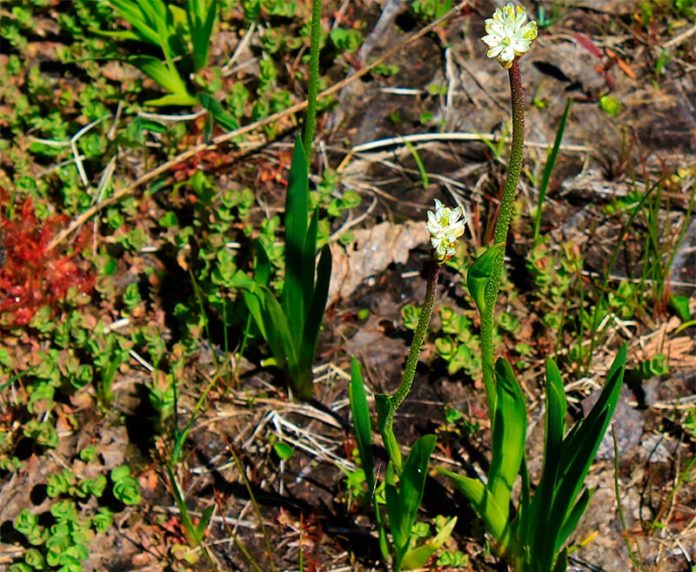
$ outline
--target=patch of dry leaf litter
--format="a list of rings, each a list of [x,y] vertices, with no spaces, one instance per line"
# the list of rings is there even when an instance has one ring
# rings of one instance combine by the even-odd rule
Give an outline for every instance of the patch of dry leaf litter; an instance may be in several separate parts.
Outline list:
[[[347,300],[350,296],[365,280],[382,272],[394,263],[403,264],[407,262],[410,250],[428,242],[429,238],[425,222],[409,221],[403,225],[384,222],[369,228],[354,231],[356,241],[345,249],[337,244],[332,244],[333,265],[331,283],[329,291],[329,306],[341,300]]]

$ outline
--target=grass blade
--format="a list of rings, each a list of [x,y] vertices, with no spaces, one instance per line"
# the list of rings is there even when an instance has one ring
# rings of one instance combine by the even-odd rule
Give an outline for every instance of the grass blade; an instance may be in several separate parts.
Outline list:
[[[573,99],[568,98],[564,111],[556,133],[555,139],[542,174],[542,178],[538,192],[538,202],[534,220],[534,224],[533,239],[535,245],[538,241],[539,237],[542,210],[544,203],[550,180],[558,155]]]

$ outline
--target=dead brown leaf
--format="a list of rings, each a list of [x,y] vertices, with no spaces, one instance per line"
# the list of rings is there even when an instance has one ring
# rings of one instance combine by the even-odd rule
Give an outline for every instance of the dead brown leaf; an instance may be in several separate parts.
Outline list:
[[[408,222],[404,224],[382,223],[368,229],[354,231],[356,241],[345,250],[339,244],[332,244],[331,249],[333,260],[331,283],[329,291],[329,304],[333,304],[342,299],[347,299],[366,278],[381,273],[392,263],[403,263],[407,261],[410,250],[428,241],[428,234],[425,222]]]

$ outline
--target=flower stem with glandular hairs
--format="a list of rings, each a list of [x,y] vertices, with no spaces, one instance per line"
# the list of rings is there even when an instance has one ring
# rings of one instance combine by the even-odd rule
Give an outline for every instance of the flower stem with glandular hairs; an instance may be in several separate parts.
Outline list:
[[[524,95],[519,60],[515,59],[508,70],[511,93],[512,113],[512,143],[503,195],[499,210],[494,232],[494,244],[504,245],[494,262],[491,278],[485,290],[485,310],[482,315],[481,330],[482,363],[483,377],[488,402],[490,419],[494,420],[496,405],[496,389],[494,370],[494,343],[496,330],[495,319],[495,307],[500,285],[505,253],[505,246],[513,211],[514,202],[522,165],[524,141]]]

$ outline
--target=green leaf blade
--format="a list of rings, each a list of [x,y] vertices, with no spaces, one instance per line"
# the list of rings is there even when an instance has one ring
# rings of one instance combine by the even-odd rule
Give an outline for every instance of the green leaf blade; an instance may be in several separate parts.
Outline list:
[[[560,531],[563,525],[571,516],[576,499],[582,487],[617,405],[624,376],[627,349],[625,343],[617,354],[607,376],[607,380],[598,400],[586,418],[576,424],[563,442],[561,462],[562,474],[560,474],[554,495],[553,505],[550,510],[549,529]]]
[[[384,445],[390,460],[394,465],[396,472],[400,474],[402,467],[402,458],[399,446],[393,431],[393,425],[392,420],[394,413],[393,401],[390,396],[383,394],[375,394],[375,404],[377,412],[378,428],[382,437]]]
[[[300,366],[311,369],[314,361],[321,326],[324,317],[330,284],[332,265],[332,254],[327,244],[322,250],[317,268],[317,280],[313,295],[308,302],[308,312],[305,318],[300,349]],[[312,259],[312,270],[314,262]]]
[[[496,503],[501,509],[506,519],[509,512],[509,506],[512,489],[524,457],[526,436],[526,401],[509,363],[506,359],[501,358],[497,361],[495,370],[497,385],[497,403],[496,414],[493,431],[492,459],[487,488],[491,491]]]
[[[484,523],[487,531],[492,535],[498,544],[504,543],[508,533],[507,520],[502,509],[498,505],[490,492],[481,481],[464,476],[442,468],[437,468],[437,472],[446,476],[452,480],[455,487],[459,492],[465,496]]]
[[[371,434],[372,430],[369,407],[363,378],[358,360],[352,356],[351,363],[351,379],[349,387],[349,398],[353,420],[355,434],[364,472],[370,495],[375,491],[374,461],[372,451],[372,439]]]
[[[563,444],[567,406],[562,378],[557,364],[549,357],[546,362],[546,377],[547,381],[546,396],[546,422],[544,456],[542,477],[531,507],[527,533],[534,535],[533,546],[538,558],[544,561],[549,568],[554,554],[548,550],[549,545],[554,545],[559,530],[549,530],[549,521],[553,504],[557,480],[559,475]]]
[[[484,315],[486,310],[485,291],[487,286],[491,279],[495,263],[498,256],[502,256],[504,244],[491,246],[481,256],[480,255],[469,269],[467,275],[467,287],[478,308],[481,315]]]
[[[411,533],[423,495],[430,457],[435,447],[436,439],[435,435],[427,435],[418,439],[414,444],[409,455],[404,463],[403,470],[400,478],[398,496],[400,520],[395,527],[393,522],[391,529],[395,540],[397,556],[397,568],[407,551],[410,543]]]
[[[285,207],[285,282],[282,295],[282,305],[289,322],[296,332],[298,338],[302,335],[305,313],[304,302],[303,277],[308,268],[303,268],[305,240],[308,228],[309,189],[308,184],[308,165],[304,149],[299,136],[295,142],[291,164]]]

